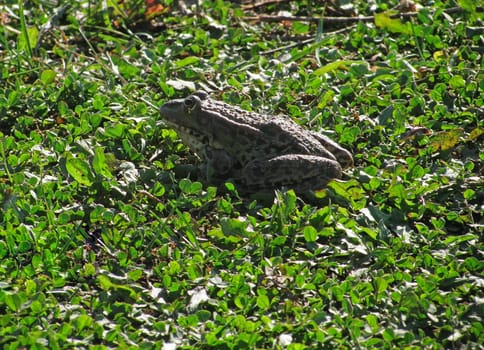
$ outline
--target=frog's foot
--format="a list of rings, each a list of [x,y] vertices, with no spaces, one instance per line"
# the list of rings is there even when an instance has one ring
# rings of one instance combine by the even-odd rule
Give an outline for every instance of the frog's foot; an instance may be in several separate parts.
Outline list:
[[[342,147],[334,141],[323,135],[315,132],[311,132],[312,136],[316,138],[336,159],[341,165],[343,169],[349,168],[353,167],[354,163],[353,158],[350,152]]]

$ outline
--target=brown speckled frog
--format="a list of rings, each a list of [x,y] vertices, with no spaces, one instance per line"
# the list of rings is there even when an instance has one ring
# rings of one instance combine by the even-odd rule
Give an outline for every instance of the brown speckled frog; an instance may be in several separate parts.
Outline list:
[[[167,125],[175,130],[186,145],[207,163],[209,178],[232,179],[249,190],[253,191],[286,187],[299,191],[317,190],[323,187],[332,179],[341,177],[343,169],[353,166],[353,159],[351,153],[325,136],[305,129],[287,117],[258,114],[210,98],[206,92],[198,91],[185,98],[172,100],[164,104],[160,110],[161,117],[166,121]]]

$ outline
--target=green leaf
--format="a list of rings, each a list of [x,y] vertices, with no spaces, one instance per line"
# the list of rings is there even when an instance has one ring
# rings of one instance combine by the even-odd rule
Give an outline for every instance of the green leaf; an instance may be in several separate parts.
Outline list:
[[[314,242],[317,240],[318,236],[317,230],[313,227],[311,226],[308,226],[304,227],[303,231],[306,242]]]
[[[328,188],[331,188],[338,195],[342,197],[351,202],[353,209],[360,210],[366,206],[367,201],[366,192],[361,188],[361,184],[357,181],[353,179],[345,182],[337,181],[332,181],[328,184]]]
[[[93,168],[96,173],[100,175],[102,175],[107,178],[111,178],[113,177],[106,162],[106,158],[105,156],[103,147],[95,147],[94,152],[93,164]]]
[[[55,72],[52,70],[48,69],[41,72],[40,79],[45,85],[51,84],[54,80],[56,76]]]
[[[394,197],[402,199],[406,197],[407,193],[406,192],[405,186],[402,183],[398,182],[400,183],[395,183],[390,186],[388,190],[389,195],[390,197]]]
[[[200,58],[195,56],[190,56],[180,60],[176,61],[176,65],[179,69],[180,68],[187,66],[192,65],[199,62]]]
[[[44,309],[45,305],[43,305],[40,301],[36,300],[35,300],[31,303],[30,307],[32,311],[32,312],[37,314],[40,313]]]
[[[412,34],[412,30],[410,24],[411,23],[402,23],[399,19],[395,18],[391,18],[391,14],[384,12],[375,14],[375,24],[376,26],[384,29],[388,29],[390,32],[408,34]]]
[[[273,247],[277,246],[281,246],[285,245],[287,240],[285,236],[278,236],[270,240],[270,246]]]
[[[471,200],[475,196],[476,192],[474,190],[470,189],[466,189],[463,193],[464,198],[467,200]]]
[[[235,191],[235,187],[233,183],[228,182],[224,183],[224,184],[226,188],[229,192],[233,192]]]
[[[248,304],[248,300],[247,296],[243,295],[239,295],[235,297],[234,302],[235,306],[236,306],[240,309],[244,309],[247,304]]]
[[[88,163],[82,159],[76,158],[72,156],[68,156],[66,163],[66,168],[69,174],[78,182],[83,185],[87,186],[91,186],[93,183],[94,177]]]
[[[383,294],[381,293],[385,292],[388,287],[388,283],[385,278],[381,277],[377,277],[375,282],[376,282],[377,291],[378,295]]]
[[[22,303],[22,301],[18,293],[7,293],[4,298],[5,302],[10,309],[12,309],[12,311],[16,312],[20,310]]]
[[[475,14],[477,10],[477,5],[478,1],[472,0],[457,0],[457,2],[461,8],[470,13]],[[482,6],[482,3],[481,4]]]
[[[104,101],[103,96],[99,95],[97,95],[93,97],[92,103],[93,107],[98,110],[102,110],[104,106]]]
[[[322,109],[329,105],[333,102],[335,94],[337,94],[332,90],[327,90],[320,99],[318,106],[319,109]]]
[[[317,69],[313,72],[314,75],[319,76],[323,75],[327,73],[342,69],[348,69],[349,66],[354,63],[364,63],[364,61],[346,60],[339,60],[330,63],[324,66]]]
[[[91,317],[85,314],[81,314],[75,321],[77,329],[80,331],[86,328],[91,326],[93,321]]]
[[[473,234],[468,234],[464,235],[454,236],[449,236],[449,237],[445,239],[443,243],[446,245],[451,245],[460,244],[464,242],[470,241],[478,239],[478,236]]]
[[[378,232],[376,230],[365,227],[361,227],[360,229],[372,239],[376,239],[378,235]]]
[[[257,303],[258,307],[265,310],[269,308],[270,304],[269,298],[264,294],[262,294],[257,297]]]
[[[171,261],[168,265],[168,269],[167,272],[171,275],[176,275],[181,271],[181,267],[179,263],[175,261]]]
[[[83,271],[85,276],[94,276],[96,273],[96,268],[93,264],[89,263],[84,265],[84,271]]]
[[[123,137],[125,131],[127,127],[126,125],[118,123],[119,124],[107,126],[105,128],[105,135],[109,136],[113,138],[119,138]]]
[[[376,331],[379,329],[378,324],[378,319],[375,315],[371,314],[368,314],[366,318],[368,324],[372,330],[372,331]]]
[[[477,258],[473,257],[469,257],[465,259],[464,264],[466,268],[470,271],[482,271],[484,268],[484,263],[483,261],[479,261]]]
[[[306,23],[294,21],[292,25],[292,28],[296,34],[304,34],[308,33],[310,26]]]
[[[185,193],[188,194],[191,192],[192,186],[192,182],[191,180],[187,178],[184,178],[180,180],[178,185],[181,190]]]
[[[128,272],[128,278],[133,281],[136,281],[140,279],[143,275],[143,271],[139,269],[137,269]]]
[[[454,75],[449,81],[449,86],[453,89],[461,88],[466,86],[466,84],[465,80],[462,76],[458,75]]]
[[[20,27],[22,35],[19,35],[18,42],[18,46],[19,50],[25,50],[29,58],[32,57],[32,49],[36,46],[39,34],[39,32],[36,27],[27,27],[25,17],[25,13],[23,5],[23,1],[19,1],[19,7]]]
[[[389,343],[392,343],[395,337],[394,332],[392,329],[385,329],[382,334],[383,339]]]
[[[37,285],[35,281],[31,280],[27,280],[25,283],[26,291],[27,295],[30,296],[34,294],[37,290]]]
[[[101,289],[108,291],[112,289],[114,286],[114,285],[108,277],[104,275],[99,275],[97,278],[97,282],[98,282]]]

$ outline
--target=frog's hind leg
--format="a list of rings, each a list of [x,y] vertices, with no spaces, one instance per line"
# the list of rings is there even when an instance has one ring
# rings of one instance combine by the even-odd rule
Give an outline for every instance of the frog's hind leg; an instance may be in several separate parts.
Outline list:
[[[298,191],[303,191],[322,188],[332,179],[341,177],[342,173],[342,169],[340,165],[337,161],[322,157],[300,154],[289,154],[267,159],[257,159],[250,162],[241,170],[241,177],[248,188],[261,189],[289,187]]]

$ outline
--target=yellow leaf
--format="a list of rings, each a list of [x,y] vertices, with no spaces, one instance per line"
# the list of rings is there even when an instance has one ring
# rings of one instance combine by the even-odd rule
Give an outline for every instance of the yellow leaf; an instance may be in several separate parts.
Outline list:
[[[474,140],[478,138],[484,133],[484,129],[478,128],[476,128],[472,130],[467,139],[470,140]]]
[[[434,134],[431,141],[431,145],[434,150],[440,150],[444,151],[449,149],[455,146],[459,141],[459,139],[462,134],[462,129],[452,129],[454,130],[445,131]]]

